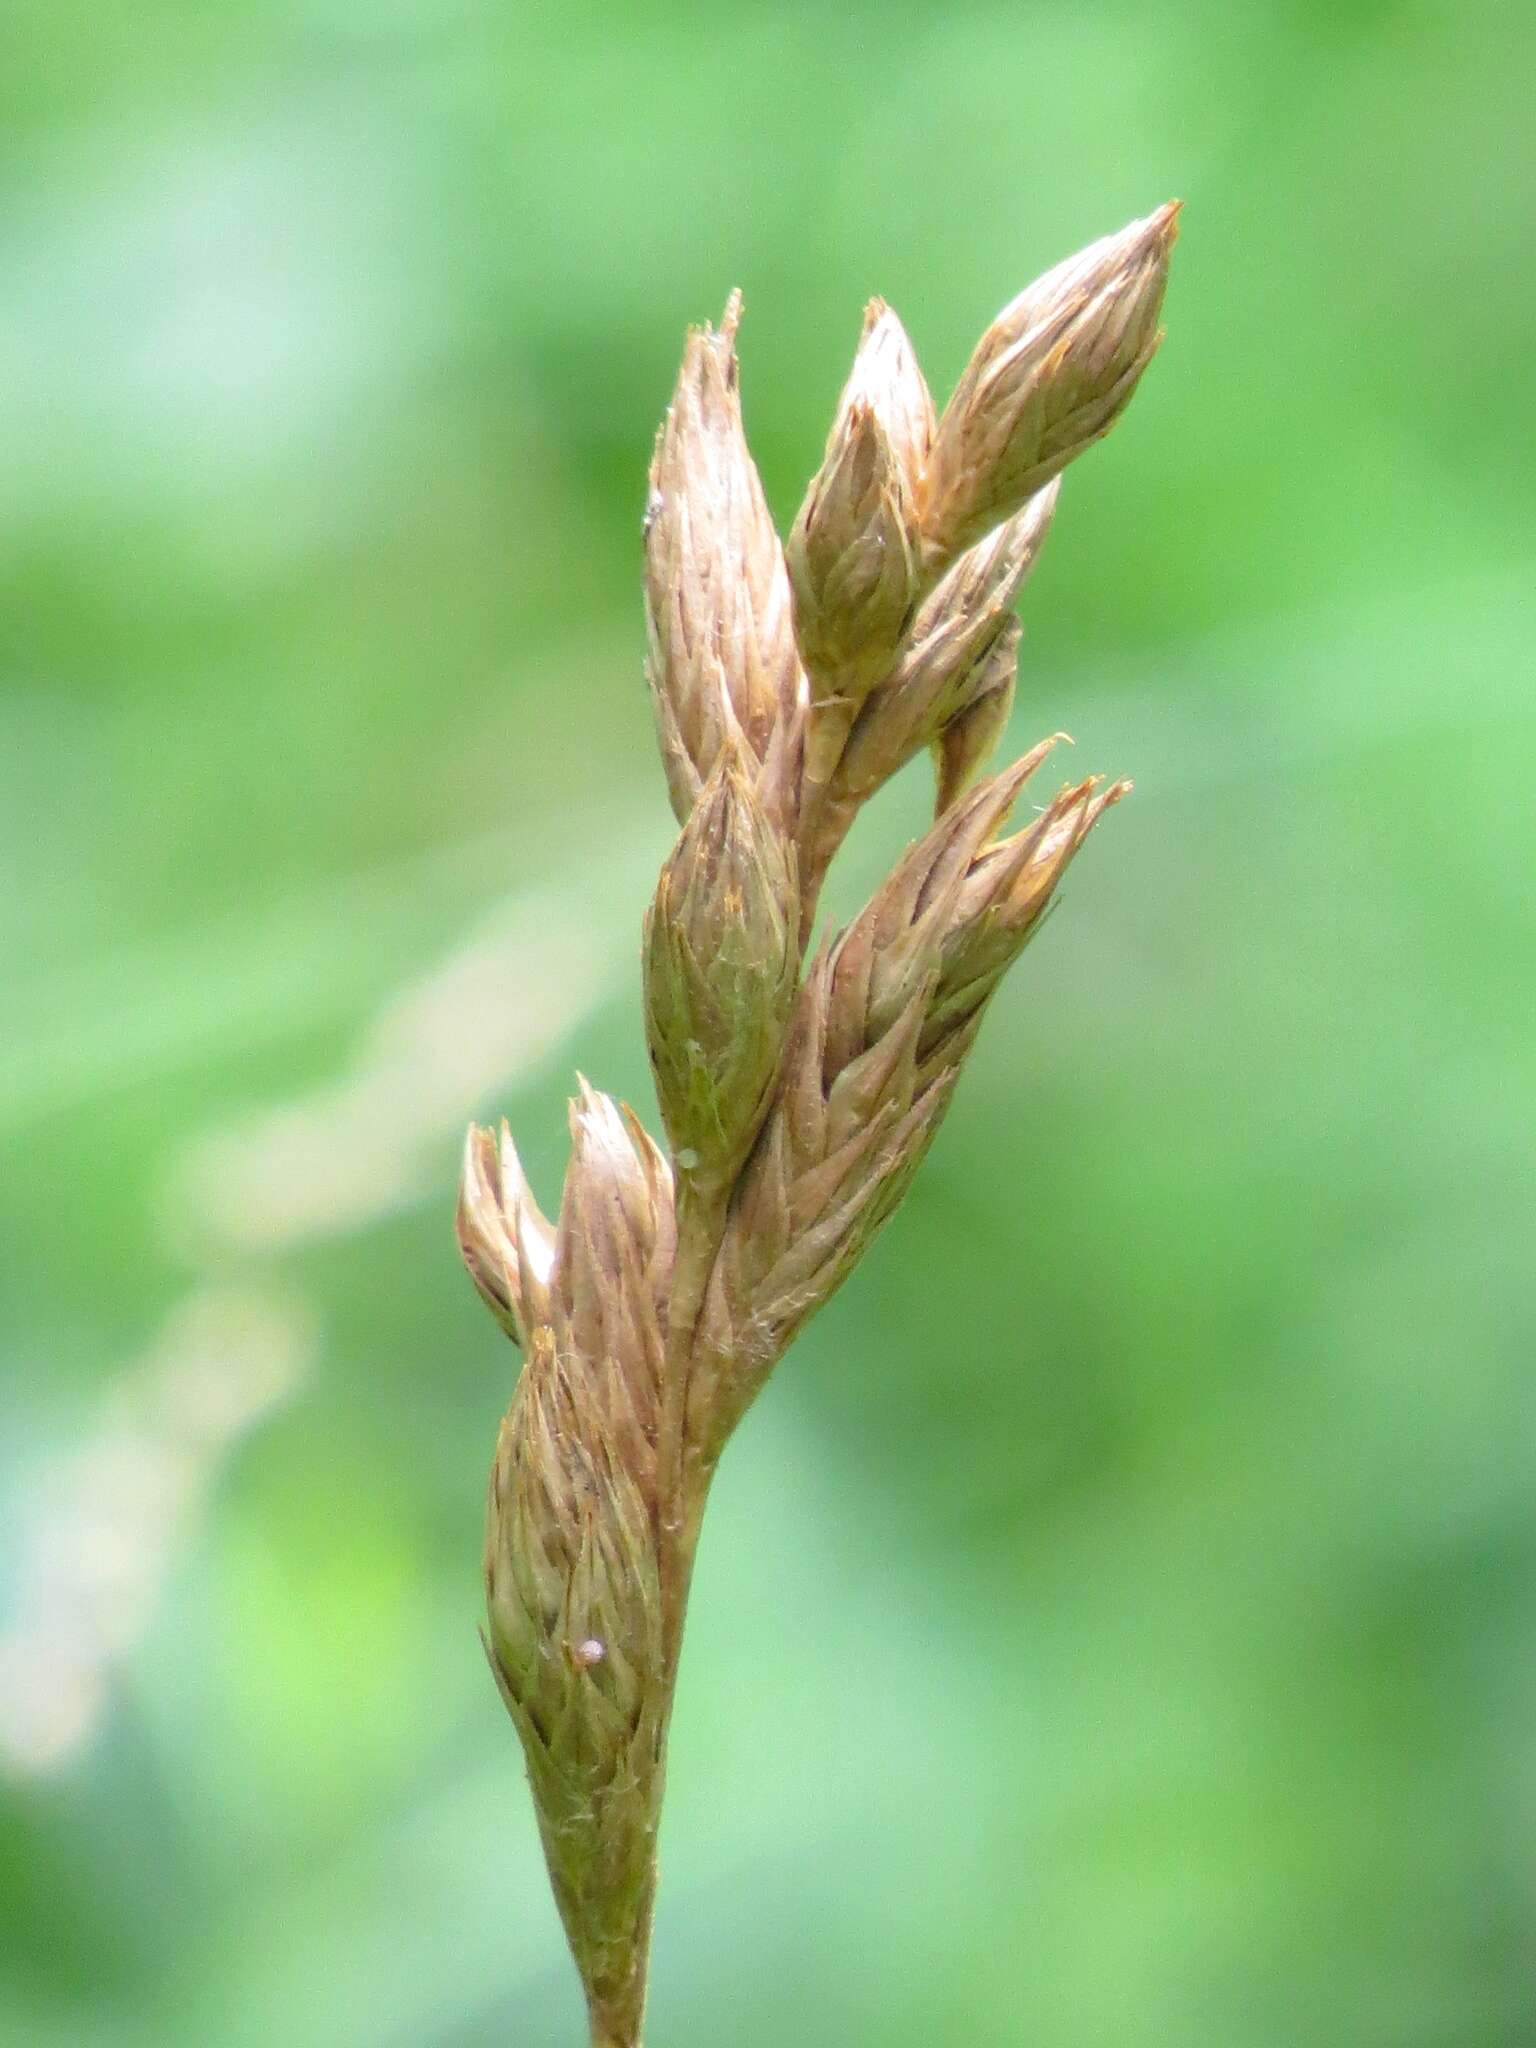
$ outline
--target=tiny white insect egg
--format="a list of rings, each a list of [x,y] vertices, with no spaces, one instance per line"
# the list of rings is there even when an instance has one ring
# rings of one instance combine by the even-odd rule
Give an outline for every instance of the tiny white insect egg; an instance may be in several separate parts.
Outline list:
[[[694,1148],[687,1147],[680,1149],[676,1156],[676,1164],[685,1171],[693,1170],[699,1163],[699,1154]]]
[[[589,1668],[601,1662],[606,1654],[605,1645],[598,1639],[590,1638],[581,1642],[577,1647],[575,1653],[577,1662]]]

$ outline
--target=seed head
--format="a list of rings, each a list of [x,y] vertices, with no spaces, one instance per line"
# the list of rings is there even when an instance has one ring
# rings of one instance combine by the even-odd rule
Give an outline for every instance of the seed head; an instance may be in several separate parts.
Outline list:
[[[1050,526],[1062,466],[1113,422],[1152,353],[1175,212],[1170,206],[1051,272],[1005,310],[983,338],[940,423],[897,317],[874,300],[819,471],[781,552],[741,427],[733,297],[720,328],[693,332],[656,448],[645,529],[649,678],[679,837],[661,872],[643,936],[645,1026],[673,1167],[626,1110],[580,1083],[558,1220],[539,1213],[507,1132],[470,1130],[457,1220],[461,1249],[477,1288],[527,1359],[499,1436],[485,1522],[486,1651],[522,1743],[553,1887],[583,1981],[598,2048],[639,2048],[667,1729],[700,1518],[719,1451],[790,1338],[841,1283],[900,1200],[944,1115],[990,996],[1047,911],[1063,872],[1101,813],[1130,785],[1085,781],[1060,791],[1022,831],[999,837],[1012,807],[1054,740],[971,787],[1010,715],[1021,629],[1012,607]],[[862,803],[924,746],[936,757],[937,817],[856,916],[798,975],[825,868]]]

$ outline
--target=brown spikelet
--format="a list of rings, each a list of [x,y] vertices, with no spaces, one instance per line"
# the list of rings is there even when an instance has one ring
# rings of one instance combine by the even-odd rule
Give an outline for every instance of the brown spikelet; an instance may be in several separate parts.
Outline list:
[[[843,741],[823,803],[802,815],[802,865],[812,896],[859,808],[915,755],[940,741],[946,727],[980,701],[1005,690],[1010,706],[1019,635],[1012,607],[1037,562],[1054,517],[1059,486],[1052,481],[987,539],[965,551],[920,607],[892,671],[867,698]],[[991,748],[984,725],[957,740],[955,749],[976,748],[952,774],[940,810]]]
[[[673,401],[656,438],[645,522],[646,587],[650,688],[674,812],[684,823],[728,736],[734,736],[752,761],[762,765],[794,744],[793,728],[805,695],[794,643],[789,590],[781,547],[743,431],[735,335],[740,313],[740,294],[733,296],[719,330],[707,326],[690,332]]]
[[[1171,203],[1050,270],[1003,309],[982,337],[938,425],[927,471],[923,519],[925,560],[942,565],[1005,518],[1114,425],[1161,340],[1158,324],[1179,208]]]
[[[729,740],[663,872],[646,922],[643,955],[647,1037],[664,1122],[679,1171],[711,1185],[730,1185],[765,1115],[796,985],[798,962],[793,849],[756,793],[734,740]]]
[[[797,1005],[777,1101],[737,1192],[712,1280],[701,1339],[711,1361],[703,1380],[723,1440],[770,1366],[799,1327],[836,1289],[896,1205],[940,1123],[985,1002],[1039,921],[1066,866],[1102,811],[1129,787],[1122,783],[1100,793],[1091,781],[1062,792],[1027,830],[998,845],[992,836],[1055,741],[1047,740],[957,804],[914,846],[848,930],[817,960]]]
[[[656,1434],[664,1364],[664,1316],[674,1241],[668,1169],[636,1125],[584,1084],[572,1112],[573,1144],[549,1274],[531,1308],[527,1365],[502,1428],[488,1498],[485,1568],[489,1654],[504,1698],[522,1738],[553,1886],[593,2011],[621,2013],[637,2033],[644,1996],[644,1957],[655,1878],[655,1839],[662,1779],[667,1681],[656,1545]]]
[[[837,704],[851,711],[892,660],[917,594],[917,504],[933,427],[933,410],[925,382],[900,323],[882,301],[868,307],[861,343],[829,437],[821,470],[813,479],[790,535],[787,552],[798,643],[809,678],[813,712]]]

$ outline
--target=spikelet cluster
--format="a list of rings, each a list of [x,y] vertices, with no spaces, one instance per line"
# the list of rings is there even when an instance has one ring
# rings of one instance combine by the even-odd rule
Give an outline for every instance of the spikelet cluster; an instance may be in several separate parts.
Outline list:
[[[1009,304],[986,331],[941,414],[896,314],[872,302],[820,466],[782,545],[744,435],[736,341],[741,301],[688,337],[676,390],[656,442],[644,528],[649,684],[669,793],[681,830],[644,923],[645,1028],[668,1151],[585,1082],[572,1108],[570,1165],[555,1222],[539,1212],[507,1132],[470,1131],[457,1222],[462,1253],[480,1294],[526,1357],[492,1465],[486,1536],[487,1653],[523,1747],[549,1869],[600,2048],[635,2048],[641,2035],[667,1733],[691,1567],[711,1475],[731,1431],[794,1335],[848,1274],[903,1194],[942,1118],[987,1006],[1094,824],[1130,785],[1091,778],[1060,789],[1010,832],[1008,821],[1060,734],[997,773],[983,773],[1013,709],[1021,629],[1014,605],[1050,530],[1062,473],[1122,412],[1153,353],[1178,208],[1168,205],[1053,270]],[[861,805],[923,752],[933,759],[936,817],[853,921],[806,957],[823,876]]]

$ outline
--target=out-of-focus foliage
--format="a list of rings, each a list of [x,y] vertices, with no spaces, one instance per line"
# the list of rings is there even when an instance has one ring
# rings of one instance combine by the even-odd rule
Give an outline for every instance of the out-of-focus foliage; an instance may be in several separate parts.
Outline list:
[[[1001,1000],[918,1190],[851,1287],[807,1334],[731,1452],[706,1535],[676,1736],[654,2010],[658,2042],[1072,2048],[1504,2048],[1536,2038],[1536,1498],[1531,1453],[1536,1312],[1535,405],[1536,14],[1505,4],[547,6],[487,0],[8,1],[0,31],[0,686],[1,1736],[8,1820],[0,1856],[0,2039],[33,2048],[559,2048],[579,2022],[510,1733],[475,1646],[480,1485],[515,1360],[457,1270],[448,1221],[462,1123],[505,1108],[551,1201],[573,1066],[650,1109],[638,1021],[637,919],[670,828],[640,677],[638,528],[645,463],[685,327],[743,285],[747,423],[782,518],[812,467],[870,292],[896,304],[942,390],[995,306],[1043,266],[1173,193],[1188,199],[1162,356],[1113,439],[1074,470],[1032,590],[1014,748],[1065,724],[1083,766],[1137,777]],[[842,910],[923,813],[915,770],[848,848]]]

